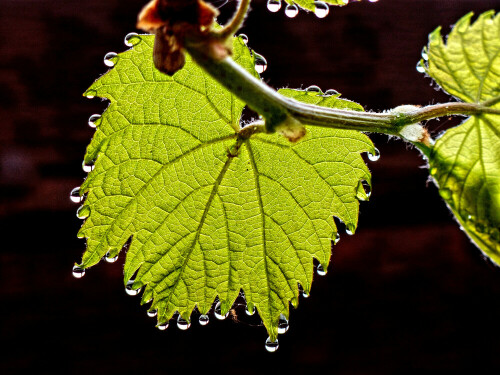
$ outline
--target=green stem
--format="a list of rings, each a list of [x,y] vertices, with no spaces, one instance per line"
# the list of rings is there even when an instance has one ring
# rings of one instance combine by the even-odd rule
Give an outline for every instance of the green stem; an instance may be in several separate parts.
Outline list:
[[[241,26],[247,13],[250,4],[250,0],[239,0],[238,7],[232,19],[219,31],[213,32],[220,38],[224,40],[233,37],[238,30]]]
[[[220,61],[215,61],[196,45],[187,43],[186,48],[196,62],[206,70],[215,79],[247,104],[250,108],[263,116],[266,121],[266,127],[268,131],[274,131],[277,126],[286,121],[290,117],[304,124],[315,126],[327,127],[397,135],[404,126],[439,117],[457,114],[466,115],[475,115],[483,113],[500,114],[500,110],[487,107],[482,104],[456,102],[427,106],[403,113],[393,112],[377,113],[354,111],[323,107],[304,103],[283,96],[252,75],[228,57]]]

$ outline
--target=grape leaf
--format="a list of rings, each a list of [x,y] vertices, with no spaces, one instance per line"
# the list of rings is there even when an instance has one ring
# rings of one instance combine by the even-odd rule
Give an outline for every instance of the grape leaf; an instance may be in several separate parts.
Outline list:
[[[440,189],[440,193],[466,232],[477,246],[496,263],[500,266],[500,114],[482,114],[469,118],[459,126],[448,130],[437,140],[429,159],[430,171]],[[441,29],[437,28],[429,37],[428,49],[423,53],[428,55],[428,63],[420,62],[430,76],[447,92],[465,102],[483,103],[500,110],[500,15],[495,16],[494,10],[483,13],[471,26],[470,21],[473,14],[469,13],[458,21],[449,35],[446,44],[441,36]]]
[[[278,134],[250,133],[246,128],[240,129],[240,119],[244,104],[208,76],[188,57],[185,67],[171,77],[161,74],[152,65],[153,36],[138,36],[133,39],[134,47],[114,58],[115,67],[95,82],[84,95],[108,98],[111,103],[98,122],[96,132],[87,150],[85,163],[96,162],[79,192],[87,198],[80,210],[88,216],[78,235],[87,238],[87,248],[79,266],[84,269],[96,264],[104,257],[114,258],[129,240],[124,272],[125,281],[130,289],[144,288],[142,303],[151,303],[150,310],[157,310],[158,325],[166,323],[176,312],[187,321],[195,307],[204,315],[210,310],[216,297],[220,299],[222,316],[228,312],[239,293],[243,290],[248,310],[256,307],[272,340],[276,338],[280,315],[289,316],[289,304],[298,305],[299,285],[309,294],[313,276],[313,257],[326,269],[329,263],[332,242],[337,230],[332,216],[338,216],[353,233],[357,224],[359,200],[368,196],[360,186],[363,179],[370,184],[370,174],[361,157],[360,152],[375,152],[374,146],[364,134],[352,131],[311,128],[302,140],[293,144]],[[360,106],[334,96],[285,90],[284,94],[315,101],[319,104],[361,110]],[[242,39],[234,38],[234,59],[256,76],[253,58]]]

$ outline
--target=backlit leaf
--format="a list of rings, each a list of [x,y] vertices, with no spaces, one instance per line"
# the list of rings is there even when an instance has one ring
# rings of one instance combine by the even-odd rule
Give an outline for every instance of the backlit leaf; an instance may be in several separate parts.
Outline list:
[[[443,197],[464,229],[480,249],[496,263],[500,265],[500,114],[482,114],[468,118],[459,126],[448,130],[438,139],[434,147],[429,161],[431,174],[435,180]],[[444,43],[439,27],[430,35],[427,49],[428,63],[420,62],[428,74],[447,92],[465,102],[483,103],[500,110],[500,17],[492,11],[481,14],[474,23],[470,24],[472,13],[468,14],[458,21]]]
[[[243,291],[249,309],[256,307],[272,340],[276,339],[279,316],[289,316],[289,304],[298,305],[299,285],[309,294],[313,278],[314,258],[327,270],[333,241],[337,230],[332,217],[339,217],[352,233],[357,226],[359,201],[367,195],[360,194],[360,183],[364,180],[370,183],[370,175],[359,153],[376,151],[366,135],[356,132],[311,127],[302,141],[292,144],[279,134],[249,133],[239,127],[244,104],[219,85],[188,58],[184,68],[171,77],[158,73],[152,63],[153,36],[140,36],[135,38],[135,47],[115,57],[115,67],[95,82],[84,95],[106,98],[111,102],[100,120],[85,157],[87,163],[95,162],[95,167],[81,188],[81,194],[88,195],[83,206],[91,212],[78,234],[88,240],[80,267],[87,268],[96,264],[105,256],[114,257],[129,240],[123,276],[131,289],[143,288],[142,302],[158,311],[158,324],[166,323],[177,312],[188,321],[195,306],[203,315],[209,312],[217,296],[220,301],[222,315],[230,309],[239,293]],[[326,98],[319,93],[285,90],[283,94],[323,105],[361,110],[360,105],[339,99],[337,95]],[[254,59],[241,39],[234,39],[234,59],[255,76]]]

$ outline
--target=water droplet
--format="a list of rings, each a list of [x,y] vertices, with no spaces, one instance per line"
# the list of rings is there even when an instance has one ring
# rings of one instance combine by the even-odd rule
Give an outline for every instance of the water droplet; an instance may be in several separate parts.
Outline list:
[[[83,220],[87,218],[90,214],[90,210],[89,206],[85,205],[81,205],[77,210],[76,214],[77,218]]]
[[[239,37],[243,41],[245,45],[247,45],[249,40],[248,36],[245,34],[240,34]]]
[[[70,200],[75,203],[79,203],[82,201],[82,197],[80,195],[80,187],[75,187],[70,193]]]
[[[313,85],[310,86],[305,89],[306,92],[311,93],[322,93],[322,92],[319,86]]]
[[[158,313],[156,309],[152,310],[147,311],[147,316],[152,318],[158,315],[156,314]]]
[[[190,328],[191,324],[188,320],[186,320],[180,315],[179,314],[177,321],[177,327],[181,330],[186,330]]]
[[[285,11],[285,15],[290,18],[292,18],[296,17],[299,11],[297,5],[293,4],[290,4],[286,6]]]
[[[75,265],[72,270],[72,273],[73,277],[78,278],[78,279],[83,277],[84,276],[86,271],[85,269],[80,267],[80,266]]]
[[[268,0],[267,5],[267,7],[269,11],[274,13],[279,11],[281,8],[281,0]]]
[[[100,125],[100,121],[101,115],[98,114],[94,114],[89,117],[88,122],[89,127],[94,128],[96,128],[99,123]]]
[[[158,324],[157,327],[158,329],[164,331],[162,330],[166,330],[169,326],[169,322],[165,322],[167,323]]]
[[[340,236],[339,232],[336,232],[336,236],[333,242],[334,242],[335,246],[340,240]]]
[[[325,268],[324,269],[323,265],[319,264],[317,267],[317,271],[316,269],[318,275],[321,276],[325,276],[327,272]]]
[[[362,180],[358,182],[358,184],[356,194],[357,199],[361,201],[365,201],[369,199],[371,195],[371,187],[369,183],[365,180]]]
[[[302,292],[302,297],[305,298],[309,298],[310,295],[305,291]]]
[[[355,231],[355,229],[354,225],[348,224],[347,226],[346,224],[345,231],[347,235],[353,235]]]
[[[370,0],[368,1],[373,3],[374,2],[378,2],[378,0]]]
[[[376,147],[374,150],[374,153],[368,152],[368,154],[367,155],[369,160],[373,162],[378,161],[380,157],[380,153],[378,149]]]
[[[422,59],[426,61],[428,61],[428,58],[427,47],[424,47],[422,50],[421,55]]]
[[[84,95],[85,95],[85,97],[89,99],[93,99],[97,94],[97,91],[93,89],[90,89],[86,91]]]
[[[132,47],[138,44],[139,44],[142,39],[141,38],[137,33],[133,32],[131,32],[126,35],[124,39],[124,44],[128,47]]]
[[[255,314],[256,310],[255,306],[251,307],[251,310],[247,309],[249,308],[245,309],[245,311],[246,315],[251,316],[253,316]]]
[[[199,320],[199,324],[202,326],[206,326],[209,322],[209,316],[205,314],[201,315],[200,314]]]
[[[93,163],[87,164],[84,160],[82,163],[82,167],[83,171],[87,173],[91,172],[94,168],[94,164]]]
[[[105,261],[109,263],[113,263],[117,261],[118,257],[118,254],[114,255],[114,256],[109,253],[111,252],[107,252],[104,258],[105,258]]]
[[[337,90],[333,89],[328,89],[324,94],[325,96],[329,96],[338,95],[340,94]]]
[[[222,315],[221,307],[221,303],[219,300],[216,305],[214,310],[214,314],[217,319],[222,320],[226,319],[229,314],[229,312],[228,312],[224,315]]]
[[[329,11],[329,7],[325,2],[321,1],[315,1],[314,3],[315,7],[314,14],[319,18],[324,18],[328,15]]]
[[[113,67],[115,64],[117,60],[117,54],[114,52],[108,52],[104,57],[104,64],[109,67]]]
[[[271,341],[271,339],[272,338],[268,337],[265,344],[265,349],[269,352],[275,352],[278,350],[279,346],[279,343],[277,338],[275,341]]]
[[[417,72],[421,73],[425,73],[425,67],[423,59],[422,59],[417,63],[416,68]]]
[[[132,288],[133,284],[134,284],[134,280],[129,280],[126,285],[125,290],[127,294],[131,296],[135,296],[139,294],[141,290],[141,288],[135,289]]]
[[[267,61],[263,56],[259,54],[254,52],[255,58],[255,68],[258,73],[261,74],[267,69]]]
[[[282,314],[280,314],[280,317],[278,323],[278,334],[283,334],[287,332],[289,328],[289,323],[285,316]]]

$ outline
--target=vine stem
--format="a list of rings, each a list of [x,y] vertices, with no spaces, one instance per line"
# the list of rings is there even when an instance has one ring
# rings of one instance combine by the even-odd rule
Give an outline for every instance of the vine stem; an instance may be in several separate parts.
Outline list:
[[[355,111],[324,107],[303,103],[281,95],[243,68],[228,56],[218,61],[208,53],[206,48],[195,39],[191,40],[187,35],[185,46],[187,51],[197,63],[217,81],[243,101],[253,110],[263,116],[267,132],[274,132],[278,126],[293,126],[299,124],[332,128],[381,133],[398,136],[404,138],[401,134],[402,129],[409,125],[416,124],[426,120],[444,116],[459,115],[500,114],[500,110],[489,107],[500,101],[500,97],[491,99],[483,103],[473,103],[453,102],[422,107],[408,106],[403,110],[396,109],[391,111],[380,113]],[[250,0],[240,0],[236,13],[227,26],[217,32],[218,36],[231,37],[241,25],[248,9]],[[432,141],[425,130],[425,135],[422,140],[409,140],[428,155]]]
[[[235,13],[230,21],[220,30],[214,32],[218,37],[224,40],[233,37],[241,26],[244,20],[249,9],[250,0],[239,0],[238,6]]]
[[[201,66],[216,80],[246,103],[249,107],[263,116],[266,120],[266,126],[269,131],[274,131],[277,125],[286,120],[290,116],[304,124],[318,126],[398,135],[400,131],[404,126],[439,117],[457,114],[466,115],[475,115],[483,113],[500,114],[500,110],[488,107],[483,104],[473,103],[453,102],[427,106],[404,112],[390,112],[380,113],[353,111],[324,107],[303,103],[281,95],[262,81],[252,75],[229,57],[227,57],[220,61],[215,61],[198,45],[187,44],[186,49],[197,63]]]

